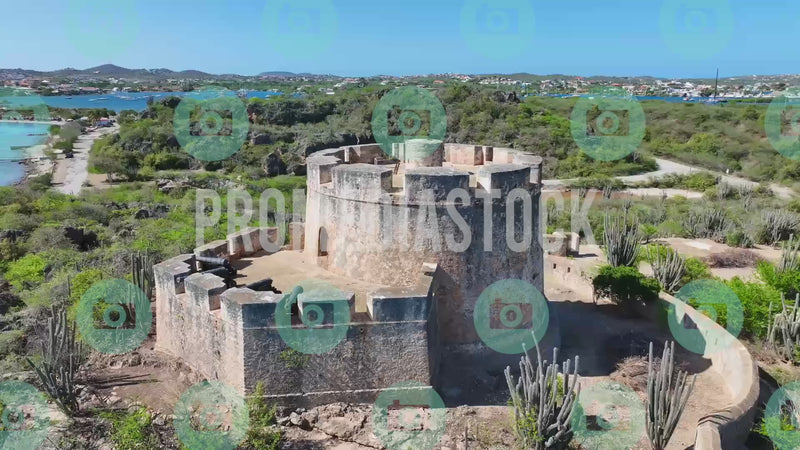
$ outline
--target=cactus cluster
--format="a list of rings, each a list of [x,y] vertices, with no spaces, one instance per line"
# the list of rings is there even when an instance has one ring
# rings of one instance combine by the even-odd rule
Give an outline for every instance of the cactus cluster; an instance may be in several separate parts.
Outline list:
[[[685,259],[675,251],[665,246],[657,245],[653,248],[647,247],[647,256],[654,273],[654,277],[658,280],[664,290],[669,293],[675,293],[680,286],[681,281],[686,273],[686,268]]]
[[[800,216],[785,210],[770,210],[763,213],[762,220],[762,226],[760,234],[760,240],[764,243],[771,245],[775,245],[780,242],[791,239],[793,235],[800,231]]]
[[[739,185],[739,197],[742,203],[743,208],[748,211],[752,209],[753,203],[754,190],[751,186],[745,185]]]
[[[660,367],[655,367],[653,351],[653,343],[651,342],[649,348],[647,394],[647,435],[653,450],[661,450],[665,449],[674,432],[686,406],[689,397],[694,387],[695,376],[691,376],[691,384],[687,384],[689,377],[685,371],[675,371],[674,354],[674,342],[667,342],[664,349],[660,363]]]
[[[603,186],[603,198],[609,200],[611,199],[615,190],[614,186],[610,184],[607,184]]]
[[[151,298],[155,282],[153,268],[154,262],[151,256],[147,254],[137,253],[131,256],[131,268],[133,283],[144,292],[147,298]]]
[[[42,363],[37,366],[30,358],[26,358],[28,363],[36,373],[45,390],[56,403],[62,411],[69,415],[75,414],[79,408],[77,397],[78,390],[75,384],[75,377],[84,361],[84,354],[82,346],[76,339],[75,325],[68,322],[66,308],[58,309],[52,308],[52,316],[48,321],[48,335],[44,345]]]
[[[725,211],[721,209],[706,209],[697,211],[690,211],[682,224],[692,238],[705,238],[714,240],[718,242],[723,242],[732,225]]]
[[[784,296],[781,297],[781,311],[772,316],[772,305],[770,304],[769,312],[771,319],[768,329],[768,336],[770,345],[780,357],[787,361],[794,362],[798,362],[798,357],[797,350],[800,345],[800,308],[798,308],[800,301],[800,294],[798,294],[793,306],[787,306]]]
[[[562,393],[559,388],[559,379],[558,348],[553,349],[553,362],[543,361],[537,344],[537,360],[534,365],[526,353],[520,361],[520,379],[515,381],[509,366],[505,370],[505,375],[511,396],[515,418],[515,429],[523,448],[539,450],[548,449],[566,449],[573,436],[571,425],[575,402],[580,392],[578,372],[578,356],[571,371],[570,360],[565,361],[563,367],[564,380]]]
[[[725,182],[720,182],[717,186],[717,196],[719,201],[725,200],[733,196],[735,192],[732,186]]]
[[[627,213],[625,215],[612,218],[606,214],[604,222],[604,239],[608,261],[611,266],[616,267],[626,266],[631,267],[635,266],[641,245],[640,244],[639,226],[637,222],[629,223]]]
[[[800,239],[795,240],[793,235],[789,242],[784,247],[782,253],[781,258],[777,267],[780,273],[784,273],[790,271],[796,271],[800,270]]]

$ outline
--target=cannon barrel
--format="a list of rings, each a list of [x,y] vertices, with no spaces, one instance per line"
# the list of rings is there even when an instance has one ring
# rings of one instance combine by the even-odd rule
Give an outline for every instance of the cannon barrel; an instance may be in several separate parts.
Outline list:
[[[210,257],[196,256],[196,260],[204,265],[216,267],[223,267],[229,270],[235,271],[228,259],[222,258]]]
[[[248,284],[246,287],[247,288],[257,292],[263,292],[270,291],[277,294],[283,293],[277,289],[273,285],[273,280],[270,278],[268,278],[263,280]]]

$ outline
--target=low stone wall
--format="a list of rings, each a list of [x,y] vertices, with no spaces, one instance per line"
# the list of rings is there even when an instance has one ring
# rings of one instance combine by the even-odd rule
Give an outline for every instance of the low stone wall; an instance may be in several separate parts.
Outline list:
[[[703,356],[710,360],[712,369],[719,375],[719,379],[723,381],[732,397],[730,404],[701,418],[697,426],[694,450],[715,450],[744,448],[744,443],[753,425],[759,394],[759,378],[757,365],[743,344],[728,334],[726,330],[709,318],[672,296],[661,292],[660,297],[661,304],[639,305],[638,313],[649,320],[660,322],[665,308],[681,303],[687,317],[677,317],[682,324],[684,320],[690,320],[709,341],[730,340],[730,344],[723,349]],[[566,258],[548,256],[545,262],[546,269],[553,272],[567,285],[580,294],[592,293],[591,276],[574,261]]]
[[[753,425],[759,394],[759,378],[757,365],[743,344],[738,340],[727,334],[727,331],[711,319],[666,293],[660,295],[663,306],[669,307],[681,302],[688,316],[700,332],[710,340],[730,339],[730,344],[723,349],[704,356],[711,360],[713,369],[725,383],[732,397],[731,403],[721,410],[712,413],[704,417],[698,423],[695,450],[711,450],[744,448],[744,443]]]

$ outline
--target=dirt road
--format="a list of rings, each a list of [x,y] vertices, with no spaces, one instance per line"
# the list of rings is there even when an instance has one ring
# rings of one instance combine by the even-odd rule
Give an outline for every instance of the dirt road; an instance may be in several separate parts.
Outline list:
[[[78,195],[82,188],[88,177],[88,165],[89,153],[96,139],[119,131],[119,127],[116,125],[112,127],[99,129],[80,136],[74,146],[74,158],[58,158],[52,182],[56,190],[67,195]]]
[[[703,171],[713,173],[721,177],[722,181],[734,187],[742,186],[757,187],[759,183],[739,177],[728,175],[698,167],[684,164],[668,160],[655,158],[659,168],[657,171],[649,172],[637,175],[617,177],[616,178],[629,185],[647,181],[650,179],[660,179],[672,174],[680,175],[695,173]],[[792,189],[773,183],[769,186],[778,198],[790,199],[796,196]],[[544,180],[543,184],[548,188],[562,187],[574,180]]]

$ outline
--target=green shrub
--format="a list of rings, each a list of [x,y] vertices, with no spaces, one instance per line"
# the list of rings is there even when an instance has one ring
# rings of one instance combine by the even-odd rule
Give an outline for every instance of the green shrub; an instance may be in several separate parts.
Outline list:
[[[5,277],[8,282],[18,290],[24,289],[30,285],[38,284],[44,281],[45,277],[45,271],[47,267],[47,263],[41,256],[34,254],[29,254],[9,264]]]
[[[0,240],[0,272],[7,270],[9,264],[15,260],[16,260],[24,255],[24,249],[15,242],[7,239]]]
[[[685,285],[696,280],[711,278],[711,271],[709,266],[703,261],[694,257],[688,257],[686,260],[686,273],[681,281],[681,285]]]
[[[66,236],[63,228],[59,226],[43,226],[33,231],[26,243],[27,249],[32,252],[40,252],[44,250],[55,249],[68,249],[74,246],[73,242]]]
[[[633,301],[643,301],[647,302],[657,300],[661,288],[657,280],[645,277],[638,269],[631,267],[614,267],[607,265],[601,267],[597,275],[593,280],[594,293],[596,298],[607,298],[620,305],[626,305]]]
[[[254,393],[247,399],[247,403],[250,423],[245,444],[253,448],[269,450],[277,450],[280,446],[282,438],[282,433],[276,426],[276,408],[268,404],[264,398],[265,392],[263,382],[258,382]]]
[[[725,283],[731,288],[741,301],[744,317],[742,332],[744,336],[763,337],[766,335],[770,320],[769,309],[771,303],[773,312],[777,311],[780,307],[780,302],[781,296],[778,290],[770,286],[761,283],[753,282],[745,282],[737,277]]]
[[[754,242],[753,238],[743,231],[739,230],[727,234],[725,242],[728,246],[740,248],[751,248],[754,246]]]
[[[10,331],[0,332],[0,360],[11,354],[21,354],[24,349],[25,339],[25,334],[24,330],[14,330]]]
[[[765,261],[760,261],[757,265],[757,272],[760,278],[764,283],[780,292],[784,293],[788,299],[794,299],[798,292],[800,292],[800,270],[787,270],[783,272],[779,271],[775,265]]]
[[[667,220],[658,225],[658,235],[664,237],[680,237],[686,234],[685,230],[680,222],[676,220]]]
[[[284,364],[286,368],[293,369],[301,369],[305,367],[309,360],[309,356],[297,351],[293,349],[288,349],[283,351],[279,354],[279,358]]]
[[[100,413],[100,417],[110,421],[112,426],[111,440],[113,441],[117,450],[147,450],[159,447],[159,441],[156,433],[152,425],[152,415],[143,407],[135,411],[127,413],[119,412],[106,412]]]
[[[70,294],[70,300],[73,304],[78,303],[83,295],[95,284],[104,278],[104,273],[99,269],[88,269],[77,274],[71,279]]]

